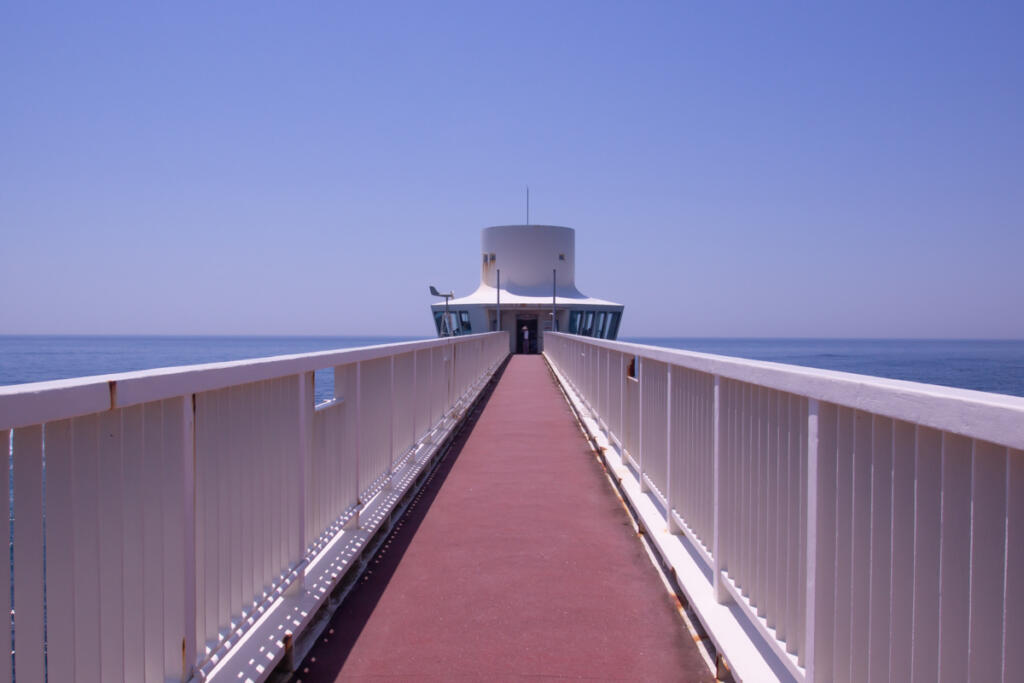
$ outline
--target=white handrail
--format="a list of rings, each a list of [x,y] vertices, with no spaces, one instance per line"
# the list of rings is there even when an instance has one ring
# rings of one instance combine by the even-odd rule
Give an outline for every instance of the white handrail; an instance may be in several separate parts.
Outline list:
[[[15,668],[0,666],[0,680],[42,680],[45,667],[50,680],[187,680],[192,677],[265,678],[282,655],[284,628],[297,633],[312,617],[351,564],[353,549],[362,548],[437,450],[463,410],[508,353],[507,333],[486,334],[0,387],[0,441],[14,473],[13,574],[0,562],[0,583],[14,587]],[[319,411],[314,406],[314,370],[334,368],[334,400]]]
[[[585,418],[607,446],[610,460],[663,556],[675,568],[685,593],[740,678],[759,679],[769,676],[802,680],[1012,680],[1022,668],[1024,581],[1024,402],[1022,398],[567,335],[546,333],[545,351]],[[636,378],[626,376],[631,363],[636,366]]]
[[[480,335],[453,337],[242,360],[163,368],[13,385],[0,386],[0,429],[8,429],[87,414],[104,410],[218,389],[238,384],[266,380],[351,363],[402,354],[410,351],[449,346]]]

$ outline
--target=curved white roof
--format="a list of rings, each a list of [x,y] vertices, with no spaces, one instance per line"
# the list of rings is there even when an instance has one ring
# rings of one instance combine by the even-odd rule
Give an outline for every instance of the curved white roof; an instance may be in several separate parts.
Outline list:
[[[577,289],[575,283],[575,231],[568,227],[544,225],[506,225],[485,228],[481,232],[482,262],[481,283],[477,290],[468,296],[452,299],[448,306],[496,303],[498,278],[500,272],[502,305],[528,304],[551,305],[553,278],[556,305],[571,306],[622,306],[614,302],[588,297]],[[434,305],[443,308],[443,303]]]
[[[501,305],[526,304],[533,304],[550,306],[552,301],[550,285],[549,282],[547,295],[538,295],[520,294],[510,291],[503,286],[501,292]],[[495,304],[497,297],[497,289],[483,284],[475,292],[464,297],[450,299],[449,306],[476,304]],[[566,296],[562,291],[556,291],[555,304],[562,306],[622,306],[618,303],[585,296],[577,291],[575,296],[571,295]],[[442,308],[445,304],[441,303],[432,305]],[[504,282],[504,271],[502,277]]]

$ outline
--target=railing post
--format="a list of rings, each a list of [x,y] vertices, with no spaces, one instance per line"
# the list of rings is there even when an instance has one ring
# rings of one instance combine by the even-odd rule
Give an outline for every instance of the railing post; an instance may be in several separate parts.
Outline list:
[[[295,558],[301,558],[305,555],[306,537],[306,521],[308,489],[311,470],[313,435],[314,391],[315,376],[313,372],[305,372],[298,376],[298,451],[297,455],[298,485],[297,536],[296,547],[292,549]],[[295,583],[304,588],[305,571]]]
[[[435,422],[433,410],[434,394],[436,390],[434,376],[434,347],[429,348],[429,356],[427,396],[427,429],[433,430]]]
[[[361,369],[362,361],[356,363],[355,420],[355,429],[354,440],[355,444],[354,472],[356,509],[353,520],[354,524],[358,528],[360,524],[359,519],[361,512],[362,502],[361,497],[362,493],[360,483],[361,437],[362,426],[361,403]]]
[[[644,477],[645,473],[643,440],[644,430],[644,412],[643,387],[644,363],[642,357],[637,356],[637,374],[638,382],[637,389],[638,411],[637,436],[636,442],[637,446],[637,454],[635,454],[635,458],[639,472],[639,480],[641,492],[646,492],[650,490],[649,486],[646,482]]]
[[[445,353],[444,358],[446,366],[446,388],[445,401],[443,413],[445,413],[452,407],[454,402],[452,397],[454,380],[455,356],[453,341],[449,340],[445,347]]]
[[[618,370],[617,374],[619,387],[619,411],[618,432],[617,439],[619,444],[620,454],[622,456],[623,464],[625,464],[625,447],[624,438],[626,429],[625,426],[625,407],[628,394],[628,388],[626,378],[626,372],[623,354],[620,352],[616,354],[618,358]]]
[[[395,387],[394,377],[395,373],[395,357],[393,353],[390,357],[389,370],[389,402],[388,406],[389,414],[389,459],[388,474],[389,478],[388,487],[394,486],[391,477],[394,471],[394,440],[395,418],[395,403],[394,399]]]
[[[721,557],[723,544],[721,537],[723,496],[722,491],[721,442],[721,379],[719,375],[714,375],[713,400],[712,448],[713,468],[713,583],[715,598],[720,603],[728,602],[731,598],[725,586],[722,573],[724,568]]]
[[[806,564],[805,627],[803,650],[807,682],[813,682],[816,677],[815,637],[816,625],[817,563],[818,492],[819,446],[818,424],[819,403],[816,399],[808,399],[806,491],[807,489]]]
[[[418,392],[418,362],[419,350],[414,350],[412,354],[413,360],[413,379],[412,383],[413,409],[413,434],[416,441],[419,441],[421,433],[418,428],[418,421],[420,406],[419,402],[420,398]]]
[[[197,661],[197,581],[195,513],[196,509],[195,441],[195,394],[187,394],[181,398],[182,404],[182,436],[183,506],[184,518],[183,522],[184,578],[184,630],[182,646],[182,681],[188,680],[192,676],[194,667]]]
[[[666,448],[666,520],[669,533],[681,533],[682,531],[674,521],[673,512],[675,493],[673,485],[672,430],[672,363],[666,363],[666,434],[665,438]]]

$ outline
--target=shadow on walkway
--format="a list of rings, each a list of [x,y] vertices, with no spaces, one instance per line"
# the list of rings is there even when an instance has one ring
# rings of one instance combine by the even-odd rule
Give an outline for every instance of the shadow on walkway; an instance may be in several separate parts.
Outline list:
[[[314,664],[317,670],[317,680],[324,678],[331,680],[340,675],[349,655],[388,586],[397,568],[466,444],[508,365],[507,360],[495,373],[464,423],[451,442],[446,453],[427,478],[424,484],[379,550],[367,565],[367,569],[331,619],[316,645],[297,669],[295,679],[300,682]]]

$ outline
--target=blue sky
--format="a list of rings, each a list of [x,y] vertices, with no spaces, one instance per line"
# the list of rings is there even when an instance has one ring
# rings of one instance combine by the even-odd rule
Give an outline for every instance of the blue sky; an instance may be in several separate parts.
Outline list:
[[[0,333],[432,334],[427,284],[468,294],[478,284],[479,229],[524,220],[524,185],[531,186],[531,220],[577,228],[577,282],[584,293],[625,303],[623,336],[1024,337],[1024,44],[1018,39],[1024,16],[1020,3],[610,3],[588,2],[442,3],[1,3],[0,15]]]

